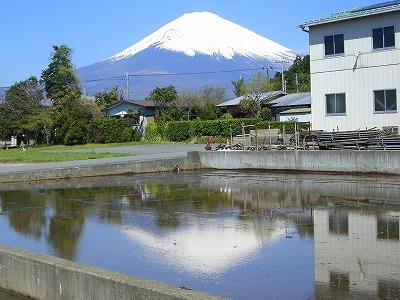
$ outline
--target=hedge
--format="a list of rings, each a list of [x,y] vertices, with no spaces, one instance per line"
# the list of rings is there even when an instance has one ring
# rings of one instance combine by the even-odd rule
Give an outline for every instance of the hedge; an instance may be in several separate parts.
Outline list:
[[[193,138],[206,136],[223,137],[230,137],[230,126],[232,126],[233,135],[238,135],[242,133],[242,124],[247,125],[255,125],[259,129],[266,129],[270,127],[272,129],[279,128],[283,133],[283,128],[285,128],[285,133],[293,134],[295,130],[295,122],[274,122],[264,121],[258,118],[248,118],[244,119],[229,119],[209,120],[179,121],[169,122],[165,124],[155,124],[157,123],[149,124],[146,128],[145,138],[151,140],[164,139],[175,142],[186,141]],[[245,131],[248,132],[250,128]]]
[[[88,125],[87,142],[92,143],[105,143],[128,142],[140,139],[139,138],[136,133],[132,126],[128,121],[124,119],[106,118],[92,120]]]

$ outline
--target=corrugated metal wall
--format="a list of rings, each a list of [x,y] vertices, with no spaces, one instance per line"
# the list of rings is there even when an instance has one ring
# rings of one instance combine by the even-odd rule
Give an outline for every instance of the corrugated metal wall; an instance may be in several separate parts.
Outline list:
[[[310,43],[312,94],[312,123],[313,129],[333,130],[353,130],[365,128],[389,126],[400,126],[400,113],[374,113],[374,90],[389,89],[397,89],[397,107],[400,112],[400,12],[391,13],[317,26],[310,28]],[[372,29],[395,25],[396,39],[396,48],[377,51],[372,49]],[[345,45],[345,51],[344,55],[325,58],[324,51],[324,36],[335,34],[344,33]],[[325,95],[332,93],[346,93],[346,116],[327,116]]]

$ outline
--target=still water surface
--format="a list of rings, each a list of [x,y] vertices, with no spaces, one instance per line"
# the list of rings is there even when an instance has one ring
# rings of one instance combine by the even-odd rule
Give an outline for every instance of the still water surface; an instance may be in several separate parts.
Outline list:
[[[400,245],[399,241],[400,185],[397,178],[376,178],[270,174],[254,172],[184,172],[179,174],[157,174],[107,177],[42,183],[0,185],[0,243],[81,262],[182,287],[200,290],[235,299],[400,299]]]

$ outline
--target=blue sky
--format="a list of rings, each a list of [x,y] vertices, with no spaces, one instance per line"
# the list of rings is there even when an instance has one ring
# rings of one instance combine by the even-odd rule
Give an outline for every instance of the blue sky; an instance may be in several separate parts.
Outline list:
[[[303,54],[308,52],[308,35],[295,27],[304,21],[324,16],[330,13],[380,2],[376,0],[359,0],[333,1],[311,0],[296,1],[292,0],[249,0],[245,1],[229,0],[56,0],[0,0],[0,86],[8,86],[31,75],[39,76],[48,63],[52,45],[61,43],[69,45],[74,51],[73,59],[76,67],[84,66],[106,58],[135,43],[167,23],[187,12],[200,11],[210,11]]]

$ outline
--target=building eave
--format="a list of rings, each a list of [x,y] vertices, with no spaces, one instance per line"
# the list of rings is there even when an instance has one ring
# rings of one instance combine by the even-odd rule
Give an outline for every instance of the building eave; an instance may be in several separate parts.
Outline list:
[[[346,12],[331,15],[331,16],[312,21],[304,22],[306,23],[296,26],[300,29],[306,31],[311,27],[325,24],[338,22],[343,21],[370,16],[393,12],[400,11],[400,3],[395,5],[373,9],[365,11],[355,12],[349,13],[348,15],[344,15]]]

